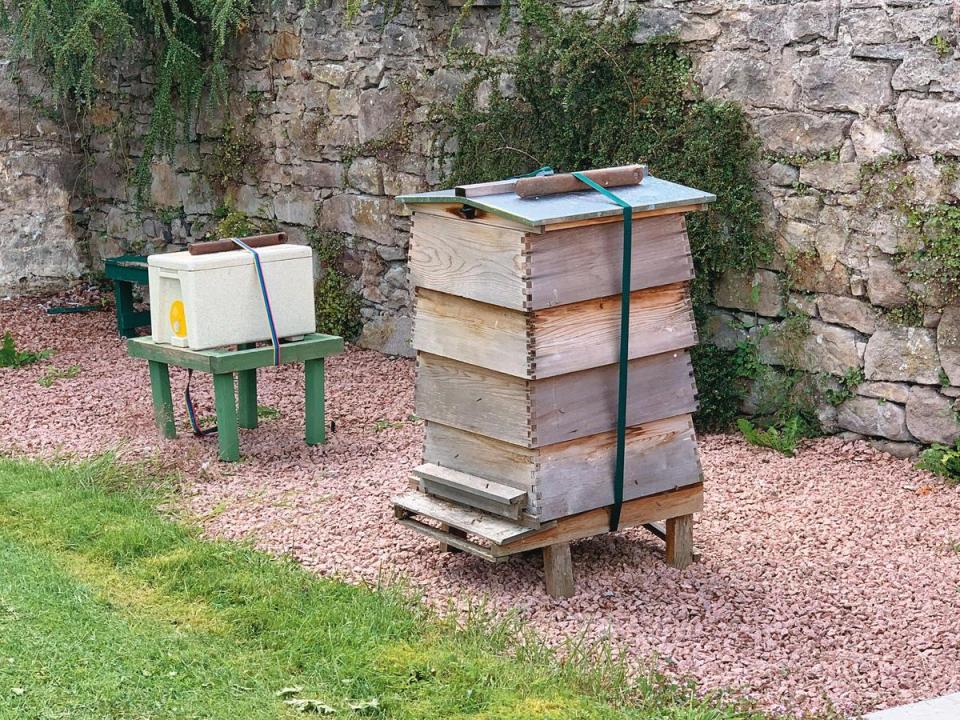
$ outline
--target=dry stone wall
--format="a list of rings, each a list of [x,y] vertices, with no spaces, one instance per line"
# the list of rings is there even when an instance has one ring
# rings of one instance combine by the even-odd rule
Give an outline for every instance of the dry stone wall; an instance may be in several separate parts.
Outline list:
[[[957,8],[951,0],[827,0],[803,2],[768,0],[656,0],[646,3],[636,41],[676,32],[695,57],[695,73],[707,96],[733,99],[744,106],[763,146],[764,161],[757,166],[768,227],[777,242],[777,259],[751,273],[732,273],[720,282],[707,338],[729,349],[746,340],[758,343],[762,359],[775,366],[794,364],[833,381],[858,370],[865,378],[839,407],[824,405],[821,418],[828,429],[870,436],[894,452],[911,453],[918,442],[948,442],[960,435],[956,414],[960,385],[960,307],[910,312],[918,296],[936,308],[940,305],[906,277],[898,251],[910,230],[899,205],[960,201],[956,160],[960,157],[960,62]],[[434,187],[443,175],[434,155],[429,105],[454,94],[462,79],[443,65],[450,32],[461,10],[445,0],[405,0],[399,14],[385,22],[379,2],[364,8],[352,23],[344,18],[345,2],[328,0],[309,12],[299,2],[278,3],[245,31],[233,59],[237,90],[226,114],[198,127],[196,138],[153,166],[148,209],[137,207],[127,180],[149,117],[144,103],[153,79],[148,69],[122,66],[105,83],[103,101],[91,117],[93,158],[79,204],[89,219],[89,260],[95,269],[104,257],[128,250],[161,251],[203,236],[214,226],[216,209],[226,204],[305,243],[310,228],[349,234],[351,247],[344,264],[364,296],[364,344],[395,353],[408,353],[410,298],[404,262],[410,219],[393,197]],[[468,14],[457,42],[482,53],[499,53],[516,39],[498,34],[499,8],[483,6]],[[809,318],[809,332],[795,349],[783,348],[775,330],[798,314]],[[37,183],[35,203],[62,208],[62,197],[45,198],[64,182]],[[74,275],[76,267],[59,256],[36,274]],[[51,248],[59,247],[57,223],[47,219]],[[4,233],[0,243],[0,269],[9,266]],[[590,0],[571,0],[570,7],[599,6]],[[0,172],[16,154],[9,151],[0,158]],[[225,117],[233,130],[219,131]],[[908,181],[890,183],[889,173]],[[43,254],[30,261],[44,266]]]

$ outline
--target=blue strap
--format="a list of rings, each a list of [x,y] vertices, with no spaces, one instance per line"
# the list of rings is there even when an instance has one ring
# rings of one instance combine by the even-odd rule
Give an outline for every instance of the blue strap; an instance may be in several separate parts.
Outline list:
[[[274,354],[274,366],[280,366],[280,346],[276,330],[269,298],[266,287],[260,259],[258,252],[238,238],[229,238],[237,245],[252,254],[268,322]]]
[[[617,421],[616,434],[616,460],[614,480],[614,503],[612,507],[609,526],[611,531],[616,531],[619,527],[623,501],[625,458],[625,445],[629,348],[629,330],[632,242],[632,230],[633,208],[629,203],[578,171],[571,174],[582,182],[623,208],[623,238],[619,356]]]
[[[256,250],[237,238],[228,238],[235,244],[252,254],[268,322],[274,354],[274,366],[280,366],[280,347],[268,294],[266,287],[259,255]],[[184,397],[187,408],[189,419],[194,435],[199,436],[207,435],[218,431],[216,426],[201,430],[190,393],[190,386],[192,378],[192,370],[188,370],[188,377],[184,393]]]

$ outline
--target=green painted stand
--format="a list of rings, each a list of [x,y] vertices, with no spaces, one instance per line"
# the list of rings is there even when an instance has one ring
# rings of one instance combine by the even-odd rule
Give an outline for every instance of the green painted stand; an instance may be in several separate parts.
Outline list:
[[[105,260],[105,275],[114,283],[115,306],[118,332],[121,337],[135,337],[137,328],[150,325],[150,311],[135,311],[132,290],[134,284],[148,286],[148,268],[146,256],[136,255],[125,255]]]
[[[158,343],[147,337],[131,339],[127,345],[129,356],[146,359],[149,363],[155,422],[165,438],[176,438],[169,374],[169,365],[213,374],[220,460],[232,462],[239,461],[239,427],[254,429],[257,425],[257,390],[256,369],[273,365],[273,347],[238,346],[237,350],[210,350],[196,351]],[[324,372],[324,358],[343,351],[343,338],[312,333],[299,341],[282,344],[281,349],[281,363],[303,362],[305,371],[305,438],[308,445],[325,443]],[[234,373],[237,377],[238,394],[234,392]]]

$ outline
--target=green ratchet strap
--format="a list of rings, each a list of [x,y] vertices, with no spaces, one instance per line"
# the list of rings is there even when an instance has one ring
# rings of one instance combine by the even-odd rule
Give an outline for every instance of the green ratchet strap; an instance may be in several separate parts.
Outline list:
[[[619,357],[618,398],[616,437],[617,443],[614,482],[614,503],[611,510],[609,527],[612,532],[619,528],[623,499],[625,455],[625,444],[629,347],[629,323],[632,249],[632,205],[578,171],[571,174],[582,182],[623,208],[623,239]]]

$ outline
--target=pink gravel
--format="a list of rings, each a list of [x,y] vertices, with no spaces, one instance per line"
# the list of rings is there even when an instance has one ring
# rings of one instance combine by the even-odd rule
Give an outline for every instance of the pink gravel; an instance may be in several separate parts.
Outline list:
[[[281,415],[241,434],[242,463],[218,463],[215,437],[195,439],[185,431],[174,441],[162,441],[153,425],[146,363],[129,359],[115,332],[112,312],[47,317],[41,307],[51,299],[0,300],[0,331],[11,329],[21,349],[55,348],[52,359],[21,369],[0,369],[0,451],[46,457],[59,454],[89,455],[115,449],[124,459],[158,459],[179,469],[185,480],[186,504],[212,536],[250,539],[269,552],[290,554],[312,570],[358,582],[401,575],[435,604],[486,597],[497,611],[516,610],[551,643],[585,633],[590,637],[609,636],[632,657],[642,661],[655,654],[670,672],[696,677],[705,689],[732,689],[754,698],[766,709],[794,714],[834,709],[849,715],[960,691],[960,551],[960,491],[863,443],[826,439],[808,443],[795,459],[754,448],[733,436],[707,436],[700,441],[706,480],[706,508],[694,529],[704,559],[682,573],[661,563],[662,544],[640,528],[583,541],[573,547],[579,594],[571,600],[555,601],[545,595],[538,559],[524,556],[498,567],[464,554],[440,554],[434,544],[394,522],[388,498],[405,487],[408,471],[418,463],[423,431],[412,416],[413,362],[353,348],[328,361],[327,412],[337,427],[326,446],[309,449],[302,441],[303,372],[292,366],[260,372],[260,403],[276,407]],[[80,376],[43,388],[35,382],[48,365],[62,366],[82,365]],[[195,393],[201,415],[213,413],[209,378],[198,375]],[[178,399],[186,373],[172,371],[180,429],[186,430],[185,413]]]

